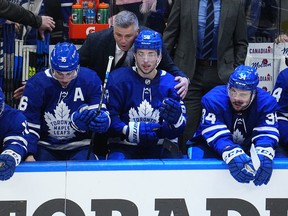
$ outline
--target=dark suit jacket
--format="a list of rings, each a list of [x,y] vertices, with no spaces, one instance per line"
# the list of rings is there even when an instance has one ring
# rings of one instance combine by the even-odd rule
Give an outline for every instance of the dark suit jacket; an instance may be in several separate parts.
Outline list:
[[[80,58],[80,65],[88,67],[96,71],[98,75],[102,81],[104,80],[108,62],[108,56],[115,56],[116,42],[113,35],[113,28],[111,28],[89,34],[86,40],[82,46],[79,50]],[[157,68],[165,70],[175,76],[182,76],[186,77],[186,75],[175,65],[163,44],[162,55],[162,59]],[[114,61],[111,68],[112,71],[114,68]],[[145,28],[141,26],[140,30]]]
[[[198,29],[198,16],[199,0],[175,0],[173,7],[168,20],[168,23],[163,36],[165,45],[170,54],[174,56],[174,62],[181,70],[185,72],[190,79],[194,77],[196,62],[196,56]],[[247,52],[248,43],[247,40],[247,27],[245,13],[244,0],[221,0],[221,11],[218,36],[217,59],[218,73],[221,80],[226,83],[234,69],[234,67],[240,64],[244,64]]]

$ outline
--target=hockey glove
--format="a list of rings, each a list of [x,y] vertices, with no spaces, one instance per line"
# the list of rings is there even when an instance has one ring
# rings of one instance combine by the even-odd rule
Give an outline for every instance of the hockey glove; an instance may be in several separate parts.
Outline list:
[[[164,120],[170,124],[171,124],[175,125],[180,119],[182,112],[181,104],[177,101],[171,98],[168,98],[164,99],[160,107],[159,106],[160,115]]]
[[[227,163],[231,174],[238,182],[243,183],[248,183],[252,180],[254,179],[254,175],[255,171],[252,162],[251,158],[243,151],[243,149],[237,147],[227,151],[223,151],[222,156],[223,160]]]
[[[21,156],[16,153],[15,152],[11,150],[9,150],[2,152],[2,154],[0,154],[0,180],[4,181],[10,179],[13,175],[15,171],[16,167],[16,159],[12,156],[14,154],[17,156],[15,157],[20,157],[19,161],[20,159],[21,161]],[[11,154],[10,153],[13,153],[11,156]],[[6,154],[5,152],[6,152],[8,153]],[[11,152],[9,153],[7,152]],[[20,164],[20,161],[19,162]]]
[[[256,173],[254,183],[256,186],[260,186],[263,184],[267,185],[271,177],[273,169],[272,167],[273,159],[275,155],[274,149],[270,147],[266,148],[260,147],[256,147],[256,152],[260,160],[260,166]]]
[[[93,119],[92,120],[89,125],[89,129],[94,132],[99,133],[103,133],[107,132],[108,129],[110,125],[111,121],[109,115],[109,113],[102,110],[100,110],[100,114]]]
[[[71,126],[76,130],[80,132],[84,132],[88,130],[88,126],[90,123],[92,119],[96,117],[96,113],[95,110],[88,110],[88,106],[87,104],[83,104],[73,113],[71,117],[72,121],[72,122]]]
[[[150,145],[157,144],[157,143],[159,139],[156,132],[160,127],[160,124],[147,122],[129,122],[128,127],[126,131],[126,136],[128,141],[132,143],[137,143],[140,145]]]

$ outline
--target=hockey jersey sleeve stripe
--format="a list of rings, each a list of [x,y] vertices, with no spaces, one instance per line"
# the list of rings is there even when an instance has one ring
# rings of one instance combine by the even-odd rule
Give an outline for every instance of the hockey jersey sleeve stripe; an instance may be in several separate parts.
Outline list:
[[[288,118],[288,113],[278,112],[277,113],[278,118],[280,116],[278,115]]]
[[[213,136],[209,138],[206,140],[209,145],[210,143],[211,142],[217,138],[218,137],[224,134],[229,134],[230,132],[228,129],[226,130],[222,130],[218,132]]]
[[[202,135],[208,132],[218,129],[227,128],[227,126],[225,125],[215,125],[217,126],[212,126],[207,128],[202,131]]]
[[[28,122],[28,124],[29,128],[40,129],[40,125],[38,124],[34,124],[30,122]]]
[[[12,140],[20,141],[21,142],[25,144],[23,145],[27,146],[28,143],[27,140],[20,136],[9,136],[4,138],[4,143]],[[12,141],[11,143],[13,143]]]
[[[252,138],[252,142],[254,142],[254,140],[260,137],[269,137],[276,140],[278,142],[279,142],[279,138],[275,135],[269,134],[262,134],[258,135]]]
[[[38,139],[40,139],[40,135],[34,130],[33,131],[30,127],[29,132],[29,133],[34,134],[36,136],[37,136]]]
[[[284,117],[285,116],[281,117],[283,116],[278,116],[277,118],[278,122],[279,120],[288,121],[288,118]]]
[[[269,127],[266,126],[262,127],[257,127],[252,130],[255,131],[270,131],[274,132],[279,133],[278,129],[274,127]]]

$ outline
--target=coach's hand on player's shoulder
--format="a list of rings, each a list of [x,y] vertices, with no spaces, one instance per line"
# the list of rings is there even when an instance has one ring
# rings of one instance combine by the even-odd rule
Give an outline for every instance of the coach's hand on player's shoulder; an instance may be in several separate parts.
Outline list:
[[[176,81],[180,82],[175,86],[175,89],[177,89],[177,93],[183,100],[186,96],[188,91],[189,82],[190,82],[188,78],[179,76],[176,76],[175,78],[175,82]]]
[[[89,125],[89,129],[94,132],[99,133],[103,133],[107,132],[108,128],[110,127],[111,121],[108,111],[100,110],[100,111],[99,115],[96,115],[91,121]]]

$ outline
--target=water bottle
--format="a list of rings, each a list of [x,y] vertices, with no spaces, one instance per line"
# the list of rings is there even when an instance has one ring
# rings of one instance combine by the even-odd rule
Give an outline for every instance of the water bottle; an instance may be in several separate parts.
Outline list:
[[[99,4],[98,8],[97,19],[97,23],[102,24],[106,24],[108,23],[109,9],[109,4],[103,2]]]
[[[81,5],[76,3],[77,4],[72,5],[72,13],[71,15],[72,19],[72,23],[77,24],[82,24],[82,18],[83,20],[82,13],[82,7]]]
[[[95,22],[95,17],[96,13],[95,15],[94,4],[91,2],[89,2],[88,5],[88,9],[86,13],[86,24],[94,24]]]

